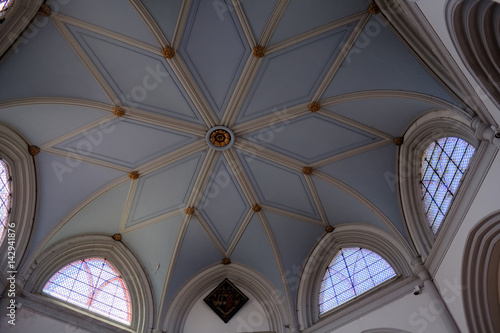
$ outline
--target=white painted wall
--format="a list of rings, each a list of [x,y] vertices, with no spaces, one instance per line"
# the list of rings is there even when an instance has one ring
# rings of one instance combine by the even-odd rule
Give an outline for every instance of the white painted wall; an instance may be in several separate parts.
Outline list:
[[[271,330],[263,308],[248,291],[238,287],[249,299],[247,302],[231,320],[226,325],[203,300],[208,295],[203,295],[195,304],[187,317],[184,329],[184,333],[225,333],[248,332],[262,332]]]
[[[498,193],[500,186],[500,155],[497,155],[471,207],[436,274],[435,281],[439,288],[448,307],[459,327],[461,332],[465,333],[469,332],[466,322],[462,296],[462,288],[461,279],[464,248],[470,230],[481,220],[492,212],[500,210],[500,203]]]
[[[440,317],[442,309],[437,308],[429,295],[424,289],[420,295],[416,296],[412,293],[366,315],[336,330],[331,331],[331,333],[360,333],[367,330],[379,328],[390,328],[419,333],[444,333],[448,332],[445,325]]]
[[[0,321],[0,332],[5,333],[29,333],[33,332],[42,333],[90,333],[92,332],[81,329],[69,324],[41,315],[23,307],[17,310],[16,315],[15,326],[11,325],[2,317]]]

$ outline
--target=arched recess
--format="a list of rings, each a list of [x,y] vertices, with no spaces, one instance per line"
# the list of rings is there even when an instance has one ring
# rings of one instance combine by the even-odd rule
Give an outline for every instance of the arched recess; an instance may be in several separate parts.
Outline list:
[[[433,111],[417,119],[408,129],[404,135],[404,142],[399,151],[398,170],[398,185],[401,205],[407,228],[420,256],[424,259],[428,256],[437,238],[447,234],[454,234],[460,224],[459,219],[451,219],[458,207],[458,203],[462,200],[463,186],[467,183],[469,171],[474,169],[476,158],[480,153],[478,149],[481,143],[470,126],[470,121],[451,111]],[[468,142],[477,149],[466,172],[463,176],[459,187],[454,197],[438,232],[434,234],[429,226],[422,201],[421,174],[422,157],[426,148],[434,141],[446,137],[457,137]]]
[[[56,312],[48,309],[45,314],[56,318],[60,316],[70,322],[74,320],[74,325],[79,325],[79,319],[85,318],[87,322],[93,322],[100,331],[111,331],[113,326],[123,327],[123,331],[144,332],[149,332],[153,324],[153,298],[151,284],[147,275],[141,264],[131,251],[120,241],[115,241],[111,236],[97,235],[84,235],[62,241],[52,246],[37,256],[32,256],[33,260],[19,274],[20,288],[26,298],[36,300],[37,310],[43,309],[44,305],[48,308],[55,308]],[[90,312],[86,312],[82,316],[82,311],[78,308],[62,301],[46,296],[41,292],[44,286],[50,278],[64,266],[78,260],[91,257],[103,258],[108,260],[120,272],[121,276],[128,288],[130,294],[132,311],[132,318],[130,326],[124,327],[97,316]],[[89,321],[89,317],[99,319],[94,321]],[[26,281],[23,287],[22,282]]]
[[[259,274],[245,266],[235,263],[228,265],[217,264],[208,268],[186,282],[176,295],[169,306],[167,313],[163,321],[162,328],[165,332],[184,332],[184,325],[192,307],[200,297],[213,289],[225,278],[227,278],[238,287],[248,290],[252,293],[256,300],[264,309],[267,320],[273,332],[280,333],[285,333],[285,325],[290,324],[290,318],[284,301],[278,290],[274,287],[263,277]]]
[[[498,38],[500,23],[500,3],[490,0],[449,0],[445,8],[447,24],[450,35],[459,55],[467,68],[486,93],[499,108],[500,106],[500,64],[497,62],[500,57],[499,36]]]
[[[12,194],[10,211],[8,221],[15,224],[15,264],[19,267],[23,259],[23,256],[29,244],[32,234],[37,206],[37,183],[35,159],[30,155],[28,150],[29,144],[21,135],[7,125],[0,123],[0,158],[4,161],[8,168],[9,173],[12,178],[11,189]],[[7,236],[5,231],[3,240],[0,239],[0,253],[4,254],[0,259],[0,287],[2,291],[7,283],[3,274],[13,269],[7,269],[8,261],[8,242],[6,242]]]
[[[385,232],[372,226],[351,224],[353,225],[340,225],[331,233],[327,233],[320,241],[307,260],[300,278],[297,299],[297,307],[299,323],[302,330],[318,324],[325,325],[335,321],[340,326],[388,302],[392,297],[396,298],[410,292],[412,286],[407,285],[410,281],[414,281],[411,265],[415,255],[407,244],[399,241]],[[386,260],[396,272],[396,277],[349,301],[321,315],[319,313],[319,302],[318,298],[322,282],[326,269],[339,250],[347,247],[361,247],[375,252]]]
[[[471,332],[500,332],[500,288],[499,284],[500,280],[500,210],[482,219],[470,232],[464,249],[464,253],[462,271],[462,283],[465,287],[463,298],[463,302],[468,326]]]

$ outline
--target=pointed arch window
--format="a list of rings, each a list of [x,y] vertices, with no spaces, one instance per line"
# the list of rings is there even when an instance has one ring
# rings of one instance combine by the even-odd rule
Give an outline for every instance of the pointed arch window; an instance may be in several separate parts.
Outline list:
[[[0,158],[0,243],[3,239],[3,235],[6,229],[7,229],[8,219],[10,211],[11,193],[11,182],[12,180],[9,174],[7,166]]]
[[[435,235],[438,231],[454,196],[460,184],[462,177],[466,170],[475,151],[475,148],[465,140],[455,137],[445,137],[434,141],[426,148],[422,157],[421,174],[421,181],[422,199],[424,204],[424,208],[430,228]]]
[[[351,248],[343,248],[337,253],[329,265],[323,279],[319,295],[319,302],[320,314],[324,313],[350,300],[392,278],[396,276],[396,272],[387,261],[375,252],[362,248],[356,247]]]
[[[125,283],[118,272],[106,259],[98,258],[91,258],[75,261],[65,266],[52,276],[43,288],[43,292],[51,296],[124,324],[130,325],[132,316],[130,296]]]

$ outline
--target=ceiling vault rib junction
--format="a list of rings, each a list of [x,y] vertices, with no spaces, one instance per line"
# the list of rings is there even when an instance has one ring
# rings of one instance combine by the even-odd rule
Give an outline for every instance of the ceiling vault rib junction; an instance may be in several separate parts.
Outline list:
[[[160,46],[165,46],[169,45],[169,42],[165,35],[162,32],[158,25],[144,5],[143,5],[141,1],[137,0],[128,0],[140,16],[153,35],[157,40]]]
[[[354,15],[355,20],[359,20],[358,24],[355,26],[353,31],[346,41],[337,57],[322,81],[312,99],[313,102],[319,100],[327,88],[333,78],[342,64],[367,23],[372,16],[369,14],[360,14],[355,16]]]
[[[279,0],[275,6],[263,30],[258,43],[260,45],[266,47],[270,40],[272,35],[274,32],[284,12],[287,7],[290,0]]]
[[[304,177],[309,190],[312,196],[312,198],[318,211],[322,221],[325,227],[329,225],[330,225],[330,223],[324,210],[320,199],[315,186],[311,178],[311,175],[309,175],[303,174]]]
[[[102,88],[110,100],[116,105],[121,105],[121,102],[119,98],[108,84],[100,72],[93,63],[69,31],[64,25],[62,21],[58,20],[56,15],[51,18],[54,23],[56,27],[72,48]]]

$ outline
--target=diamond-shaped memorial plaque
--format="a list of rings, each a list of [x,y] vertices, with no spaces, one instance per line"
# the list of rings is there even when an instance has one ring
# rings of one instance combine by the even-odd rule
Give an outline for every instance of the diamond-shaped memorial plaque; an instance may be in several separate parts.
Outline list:
[[[235,315],[248,300],[248,297],[244,294],[226,278],[226,279],[217,286],[204,300],[215,313],[226,323]]]

